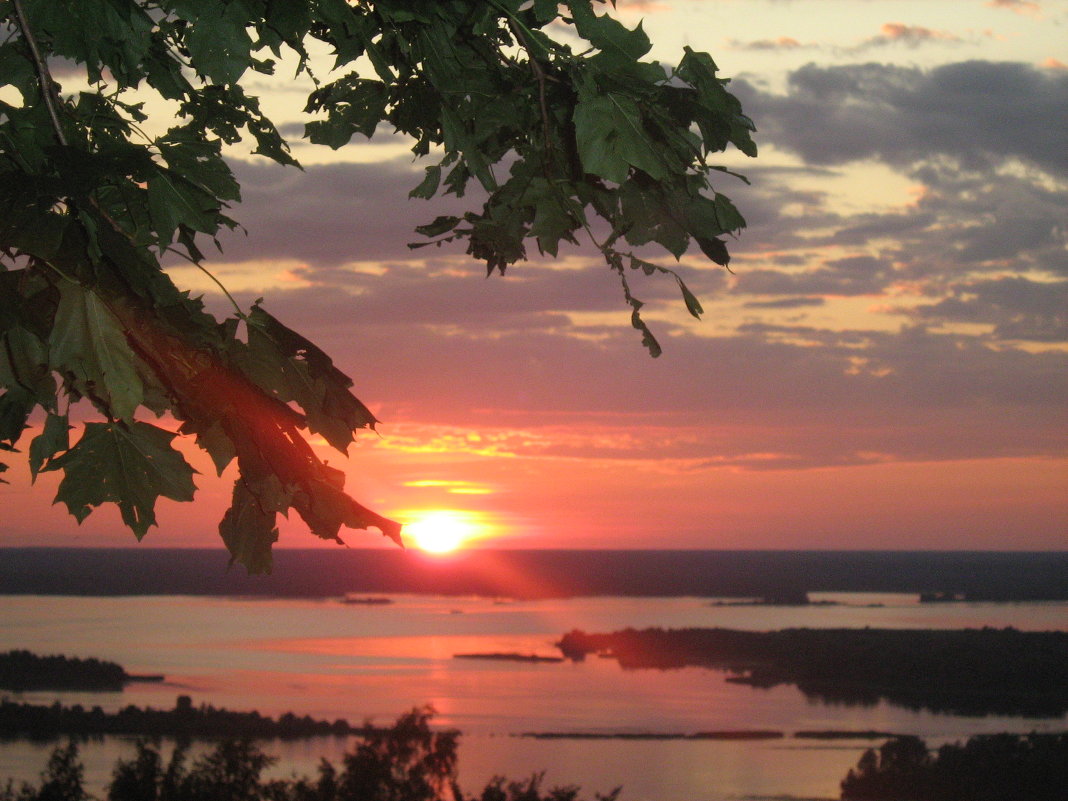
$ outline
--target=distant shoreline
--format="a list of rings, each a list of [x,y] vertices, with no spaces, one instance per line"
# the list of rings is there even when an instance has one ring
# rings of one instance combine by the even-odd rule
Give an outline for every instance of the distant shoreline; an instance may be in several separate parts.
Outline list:
[[[65,706],[60,704],[42,705],[22,703],[5,698],[0,699],[0,738],[47,739],[62,736],[128,735],[133,736],[202,738],[300,739],[324,736],[343,736],[365,734],[378,728],[368,725],[355,726],[342,719],[328,721],[286,713],[277,718],[262,715],[256,711],[233,711],[208,705],[193,706],[189,696],[178,696],[174,709],[166,710],[129,705],[118,711],[109,713],[96,706],[87,709],[81,705]]]
[[[806,593],[833,592],[907,593],[932,599],[999,602],[1068,600],[1068,552],[751,551],[589,550],[469,550],[444,556],[394,549],[277,549],[271,575],[247,576],[241,568],[229,568],[229,555],[223,550],[128,548],[0,548],[0,595],[126,596],[147,595],[246,596],[252,597],[365,599],[398,594],[498,597],[526,599],[603,596],[644,597],[754,598],[781,601],[803,598]]]
[[[800,730],[790,734],[781,730],[718,730],[690,733],[654,732],[524,732],[514,736],[522,738],[549,740],[559,739],[580,740],[629,740],[642,741],[683,740],[687,741],[700,740],[719,740],[738,741],[783,739],[788,738],[814,740],[865,740],[888,739],[910,735],[873,730]]]

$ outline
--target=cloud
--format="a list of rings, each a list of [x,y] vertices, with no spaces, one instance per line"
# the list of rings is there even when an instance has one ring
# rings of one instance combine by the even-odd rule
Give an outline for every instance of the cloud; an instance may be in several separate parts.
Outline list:
[[[413,228],[441,214],[458,214],[481,205],[483,197],[474,185],[465,200],[449,196],[428,201],[408,198],[408,192],[420,182],[424,172],[407,158],[399,158],[371,164],[357,163],[309,165],[302,171],[266,162],[233,161],[233,168],[242,188],[242,201],[232,214],[248,231],[225,232],[219,237],[228,260],[293,259],[320,266],[389,259],[411,259],[408,242],[425,241]]]
[[[969,169],[985,169],[1015,157],[1057,175],[1068,176],[1068,148],[1064,148],[1062,131],[1068,129],[1068,75],[1019,63],[968,61],[943,65],[929,70],[881,64],[867,64],[824,67],[812,63],[789,74],[787,94],[769,94],[740,79],[731,84],[757,123],[761,139],[798,154],[810,165],[839,165],[871,159],[902,167],[939,157],[950,158]]]
[[[735,291],[745,294],[774,295],[825,295],[848,296],[879,294],[887,284],[890,267],[885,262],[867,255],[855,255],[842,258],[826,260],[815,269],[792,272],[776,270],[753,270],[739,273]]]
[[[572,251],[562,260],[537,260],[490,279],[459,247],[408,251],[414,224],[480,203],[444,199],[439,205],[406,199],[422,174],[406,160],[311,167],[304,173],[251,164],[237,165],[247,200],[236,212],[252,233],[226,241],[227,257],[253,267],[268,259],[288,262],[292,288],[271,290],[266,308],[322,346],[356,381],[356,392],[385,422],[383,448],[443,447],[442,451],[552,459],[640,460],[692,471],[720,465],[747,470],[789,469],[890,460],[938,460],[1064,454],[1063,403],[1068,387],[1064,354],[1016,347],[1064,341],[1065,209],[1068,156],[1056,148],[1068,86],[1062,73],[1015,64],[964,62],[927,71],[876,64],[801,68],[790,75],[787,94],[774,94],[737,81],[764,140],[801,156],[802,164],[745,166],[755,185],[723,184],[751,223],[738,244],[735,278],[709,265],[683,263],[683,277],[712,311],[698,328],[658,318],[665,305],[680,306],[674,282],[633,278],[666,354],[657,361],[644,355],[620,297],[618,281],[591,251]],[[880,160],[918,184],[913,201],[855,212],[836,196],[853,160]],[[867,302],[908,323],[898,331],[857,314]]]
[[[392,318],[365,310],[382,302],[385,284],[343,304],[329,286],[274,294],[267,309],[324,347],[356,381],[356,392],[384,422],[383,435],[390,438],[391,426],[448,426],[461,433],[449,440],[459,450],[558,458],[677,459],[763,469],[865,463],[876,453],[899,459],[930,460],[1065,453],[1062,398],[1068,395],[1068,377],[1062,354],[995,348],[973,336],[933,333],[920,326],[887,332],[830,331],[813,326],[745,324],[730,336],[692,336],[663,323],[658,331],[667,345],[664,357],[654,361],[643,353],[621,310],[616,321],[580,326],[548,312],[498,316],[479,315],[480,298],[456,296],[450,317],[423,318],[419,299],[395,309]],[[1045,306],[1014,287],[976,286],[984,302],[1000,304],[1011,323],[1010,305],[1040,313]],[[460,443],[470,430],[489,438],[473,444]],[[414,435],[406,447],[430,446]],[[781,454],[781,458],[754,458],[754,454]]]
[[[728,39],[726,45],[727,49],[743,51],[791,51],[807,49],[818,49],[819,45],[812,43],[805,44],[791,37],[782,36],[775,39],[762,39],[745,42],[735,39]]]
[[[750,301],[743,304],[744,308],[771,309],[791,309],[821,306],[825,305],[826,301],[824,297],[795,297],[764,301]]]
[[[946,31],[941,31],[921,26],[892,22],[882,24],[880,34],[867,38],[853,49],[857,51],[897,44],[902,44],[914,48],[924,44],[933,42],[958,43],[964,41],[959,37]]]
[[[1006,9],[1019,14],[1034,16],[1038,15],[1041,11],[1040,4],[1031,0],[990,0],[986,3],[987,7]]]
[[[922,305],[912,311],[913,316],[926,321],[986,323],[994,325],[994,335],[1001,340],[1023,340],[1035,342],[1068,342],[1068,281],[1033,281],[1020,275],[989,280],[963,282],[951,288],[951,295],[935,303]]]

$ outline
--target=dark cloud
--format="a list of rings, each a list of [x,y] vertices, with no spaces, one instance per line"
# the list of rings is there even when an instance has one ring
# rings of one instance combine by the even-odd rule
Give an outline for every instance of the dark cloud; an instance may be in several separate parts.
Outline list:
[[[994,335],[1000,339],[1042,342],[1068,342],[1068,281],[1040,282],[1017,276],[962,284],[952,287],[952,294],[936,303],[922,305],[913,311],[914,315],[927,321],[986,323],[994,325]]]
[[[317,266],[330,266],[356,261],[411,258],[407,243],[423,240],[413,229],[440,214],[459,213],[482,204],[477,193],[462,201],[452,197],[430,200],[408,199],[408,192],[421,181],[423,171],[404,158],[373,164],[310,165],[303,171],[263,162],[235,162],[234,169],[242,188],[242,203],[232,214],[247,230],[247,236],[240,232],[223,234],[220,238],[228,260],[295,259]]]
[[[761,138],[801,155],[809,164],[832,165],[867,159],[880,160],[903,167],[940,156],[950,158],[971,169],[985,167],[1018,157],[1057,175],[1068,175],[1068,148],[1064,147],[1063,131],[1068,129],[1068,76],[1058,71],[1040,70],[1024,64],[966,61],[925,70],[882,64],[868,64],[825,67],[811,64],[790,73],[786,95],[766,93],[741,79],[732,84],[759,128]]]
[[[847,296],[879,294],[889,283],[891,271],[888,265],[882,261],[869,256],[852,256],[845,258],[826,260],[820,268],[796,272],[787,272],[776,270],[751,270],[739,274],[736,291],[746,294],[771,295],[828,295]]]

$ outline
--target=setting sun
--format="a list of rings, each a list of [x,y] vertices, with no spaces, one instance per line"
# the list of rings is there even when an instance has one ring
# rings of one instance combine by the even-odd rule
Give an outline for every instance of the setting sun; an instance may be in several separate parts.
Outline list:
[[[433,509],[413,512],[409,522],[404,526],[404,531],[412,540],[417,548],[424,551],[436,553],[444,553],[453,551],[477,535],[480,527],[471,513],[454,510]]]

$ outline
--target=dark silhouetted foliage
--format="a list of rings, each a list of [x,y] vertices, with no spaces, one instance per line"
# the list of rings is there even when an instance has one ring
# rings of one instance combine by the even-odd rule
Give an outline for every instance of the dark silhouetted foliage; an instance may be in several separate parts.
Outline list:
[[[0,735],[44,738],[65,735],[91,736],[108,734],[123,735],[190,737],[273,738],[287,739],[317,736],[364,734],[373,731],[365,726],[353,726],[342,718],[332,722],[286,712],[277,719],[262,715],[256,711],[233,711],[208,705],[194,707],[189,696],[179,696],[174,709],[166,710],[129,705],[113,713],[104,712],[98,705],[86,710],[82,705],[63,706],[57,702],[49,706],[2,700],[0,704]]]
[[[590,653],[609,653],[625,668],[669,668],[703,666],[738,672],[730,680],[765,687],[792,683],[810,697],[833,702],[871,705],[882,699],[909,708],[968,715],[1009,714],[1057,718],[1068,710],[1068,632],[1022,632],[1014,629],[920,630],[838,629],[790,629],[773,632],[755,632],[714,628],[675,630],[626,630],[609,634],[567,633],[558,645],[565,656],[578,660]]]
[[[130,678],[121,665],[92,658],[87,659],[71,658],[64,656],[38,656],[26,650],[13,650],[0,655],[0,689],[22,691],[46,689],[51,690],[77,690],[94,691],[121,690]]]
[[[179,744],[166,764],[157,747],[142,741],[131,758],[117,762],[107,792],[107,801],[579,801],[579,788],[571,786],[542,791],[543,774],[535,774],[527,781],[513,782],[499,777],[489,782],[479,795],[464,796],[457,783],[457,748],[459,731],[431,729],[432,708],[410,710],[388,728],[370,728],[353,750],[344,756],[340,770],[323,758],[316,778],[264,779],[262,773],[276,761],[249,740],[225,740],[187,765],[186,747]],[[54,751],[38,789],[26,783],[17,791],[10,782],[0,793],[0,801],[87,801],[77,747],[73,742]],[[595,801],[616,801],[618,789],[605,796],[595,795]]]
[[[1064,801],[1068,796],[1068,735],[1033,734],[1026,736],[998,734],[974,736],[963,744],[946,744],[932,756],[923,741],[915,737],[900,737],[889,740],[877,750],[869,749],[841,783],[843,801],[1019,801]]]

